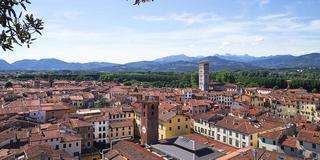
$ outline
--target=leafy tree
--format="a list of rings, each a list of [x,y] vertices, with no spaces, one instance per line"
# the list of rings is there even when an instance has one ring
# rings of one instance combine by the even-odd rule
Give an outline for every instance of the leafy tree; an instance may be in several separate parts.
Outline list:
[[[29,46],[35,40],[34,35],[36,33],[41,35],[41,30],[43,30],[43,24],[44,24],[42,20],[34,17],[33,14],[28,14],[24,13],[27,11],[26,5],[31,3],[29,0],[1,0],[0,5],[0,23],[2,30],[0,34],[0,45],[4,51],[9,50],[13,50],[13,45],[16,44],[21,45],[19,46],[25,45]]]
[[[195,88],[199,87],[198,86],[198,81],[199,83],[198,78],[198,74],[196,72],[192,72],[191,75],[191,80],[190,80],[191,82],[191,86]]]
[[[152,0],[134,0],[134,5],[139,5],[141,3],[149,2],[150,1],[154,1]]]
[[[312,91],[312,93],[318,93],[318,91],[315,87]]]

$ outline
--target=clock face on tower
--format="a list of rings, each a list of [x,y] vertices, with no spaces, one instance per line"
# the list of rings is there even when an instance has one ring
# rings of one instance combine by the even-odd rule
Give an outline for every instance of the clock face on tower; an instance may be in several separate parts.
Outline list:
[[[145,135],[146,131],[146,127],[144,125],[142,128],[142,133],[144,133]]]

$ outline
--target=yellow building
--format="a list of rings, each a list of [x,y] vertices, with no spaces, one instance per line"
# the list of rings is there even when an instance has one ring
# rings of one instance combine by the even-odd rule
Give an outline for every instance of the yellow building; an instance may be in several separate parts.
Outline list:
[[[300,115],[304,116],[308,121],[313,122],[318,122],[320,120],[319,105],[320,107],[319,102],[315,101],[308,101],[304,100],[306,101],[298,101],[300,108],[299,106],[299,111],[298,111]]]
[[[160,112],[159,110],[159,126],[158,130],[159,134],[159,140],[166,139],[182,135],[189,134],[191,130],[190,127],[190,120],[187,116],[180,114],[179,114],[176,112],[169,112],[165,110],[161,110]]]

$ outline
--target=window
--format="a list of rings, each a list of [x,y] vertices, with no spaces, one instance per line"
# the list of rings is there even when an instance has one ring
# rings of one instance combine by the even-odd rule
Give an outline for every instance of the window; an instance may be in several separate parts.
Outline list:
[[[180,119],[178,117],[177,121],[180,122]]]
[[[251,136],[250,134],[250,140],[254,139],[253,138],[252,134]]]
[[[265,143],[265,138],[262,138],[262,142]]]
[[[101,131],[101,127],[99,127],[99,131]]]
[[[294,152],[294,148],[290,147],[291,152]]]
[[[66,148],[66,144],[63,144],[63,148]]]
[[[77,141],[76,144],[77,147],[79,145]]]
[[[276,141],[273,141],[273,145],[276,145]]]
[[[103,137],[102,136],[100,132],[99,134],[99,138]]]
[[[226,136],[223,136],[223,142],[226,142]]]
[[[116,133],[116,137],[118,137],[118,133]]]
[[[237,132],[236,135],[237,139],[239,136],[239,134]]]
[[[59,149],[59,145],[56,145],[55,148],[57,151]]]
[[[223,129],[223,133],[226,134],[226,129]]]
[[[122,130],[125,130],[125,127],[123,127]]]
[[[90,147],[91,145],[90,141],[89,143],[88,141],[87,146]]]
[[[246,147],[246,143],[244,142],[242,142],[242,146],[243,148]]]
[[[229,144],[232,145],[232,138],[229,138]]]
[[[314,153],[313,151],[312,156],[313,158],[317,158],[317,153]]]
[[[106,138],[106,134],[104,132],[103,134],[103,138]]]
[[[299,141],[300,145],[303,146],[303,141]]]
[[[236,140],[236,144],[235,142],[236,147],[239,147],[239,140]]]
[[[69,147],[69,148],[73,146],[72,145],[70,142]]]
[[[229,135],[232,135],[232,131],[229,131]]]
[[[171,129],[173,128],[169,127],[169,131],[173,130]]]
[[[188,128],[188,125],[186,125],[186,128]]]
[[[171,119],[170,121],[169,119],[169,123],[172,123]]]
[[[113,133],[112,134],[111,132],[110,137],[113,137]]]
[[[313,149],[316,149],[316,144],[313,143],[312,146]]]
[[[217,140],[220,140],[220,134],[217,134]]]
[[[128,129],[131,130],[131,126],[129,126]]]
[[[245,135],[242,135],[242,139],[245,139]]]
[[[188,118],[185,118],[185,121],[188,121]]]
[[[126,135],[124,134],[126,133],[122,132],[122,136]]]
[[[220,128],[219,129],[218,127],[217,132],[220,132]]]
[[[129,130],[128,135],[131,135],[131,131],[130,132]]]
[[[74,157],[79,156],[79,152],[74,152]]]
[[[103,127],[103,131],[105,131],[105,127]]]

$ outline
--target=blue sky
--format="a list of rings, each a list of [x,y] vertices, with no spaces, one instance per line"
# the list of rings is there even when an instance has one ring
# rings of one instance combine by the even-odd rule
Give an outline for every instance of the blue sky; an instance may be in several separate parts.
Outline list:
[[[257,56],[263,56],[279,54],[292,54],[297,55],[312,52],[320,52],[320,0],[159,0],[138,6],[133,6],[131,0],[101,0],[97,1],[79,0],[31,0],[32,4],[28,7],[31,12],[45,21],[45,29],[42,36],[29,48],[17,46],[14,52],[1,53],[0,58],[12,62],[22,59],[56,58],[70,62],[79,62],[100,61],[122,63],[144,60],[150,60],[168,55],[183,54],[191,56],[222,54],[228,53],[235,54],[247,54]]]

